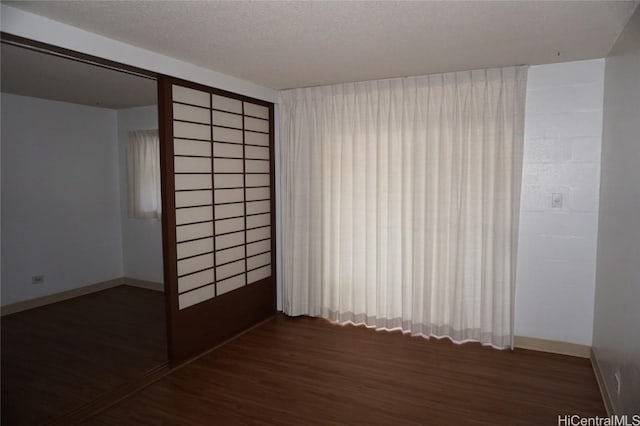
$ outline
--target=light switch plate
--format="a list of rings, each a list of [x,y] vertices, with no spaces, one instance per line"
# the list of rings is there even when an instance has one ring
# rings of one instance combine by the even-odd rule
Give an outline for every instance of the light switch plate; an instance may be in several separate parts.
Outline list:
[[[563,194],[561,193],[553,193],[552,196],[552,208],[562,208],[563,202]]]

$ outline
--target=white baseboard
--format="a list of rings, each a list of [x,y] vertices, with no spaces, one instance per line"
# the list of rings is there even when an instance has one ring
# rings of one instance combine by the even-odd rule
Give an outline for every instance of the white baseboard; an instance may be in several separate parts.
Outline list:
[[[141,280],[138,279],[125,277],[124,280],[124,284],[130,286],[151,290],[163,292],[165,291],[164,287],[164,283],[155,282],[151,281]]]
[[[519,336],[514,336],[514,345],[516,348],[533,350],[573,356],[584,358],[590,358],[591,350],[591,346],[582,345],[566,342],[557,341]]]
[[[615,414],[613,408],[612,399],[601,369],[594,351],[592,347],[590,354],[590,358],[600,392],[608,415],[610,416]]]
[[[164,292],[164,284],[148,281],[124,277],[121,277],[110,280],[92,284],[78,288],[37,298],[15,303],[0,307],[0,316],[4,316],[23,311],[70,299],[104,290],[122,285],[127,285],[157,291]]]
[[[58,302],[93,293],[125,284],[124,283],[125,279],[121,277],[110,280],[92,284],[78,288],[62,292],[44,296],[28,300],[7,305],[0,308],[0,315],[3,316],[39,307]]]

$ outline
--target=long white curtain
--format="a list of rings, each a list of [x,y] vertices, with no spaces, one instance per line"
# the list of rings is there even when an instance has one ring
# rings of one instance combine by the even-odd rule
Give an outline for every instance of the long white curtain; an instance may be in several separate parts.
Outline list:
[[[159,138],[157,130],[129,131],[129,139],[127,147],[127,166],[128,176],[127,180],[128,198],[128,217],[133,218],[160,218],[161,214],[160,156],[159,147]]]
[[[524,104],[527,67],[514,67],[289,90],[281,93],[281,157],[284,309],[286,314],[320,316],[342,323],[350,322],[385,329],[400,329],[415,335],[446,336],[457,342],[472,340],[503,349],[512,345],[512,322],[523,138]]]

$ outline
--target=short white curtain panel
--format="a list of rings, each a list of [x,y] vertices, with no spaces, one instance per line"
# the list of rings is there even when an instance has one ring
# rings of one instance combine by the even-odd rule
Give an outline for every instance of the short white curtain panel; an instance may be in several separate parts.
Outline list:
[[[522,66],[288,90],[281,92],[281,171],[284,309],[286,314],[320,316],[339,323],[362,324],[380,329],[398,329],[413,335],[448,337],[455,342],[477,341],[500,349],[513,346],[513,309],[527,67]]]
[[[160,159],[158,130],[140,130],[129,132],[129,139],[127,147],[128,195],[128,218],[161,218]]]

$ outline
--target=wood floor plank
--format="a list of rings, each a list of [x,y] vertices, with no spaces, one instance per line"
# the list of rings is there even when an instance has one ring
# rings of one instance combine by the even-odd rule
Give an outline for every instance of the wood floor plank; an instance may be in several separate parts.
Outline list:
[[[2,425],[32,425],[48,422],[85,404],[167,361],[164,296],[161,292],[126,286],[120,286],[76,298],[2,317]]]
[[[332,325],[324,320],[303,317],[289,318],[281,315],[174,372],[129,398],[88,420],[88,425],[137,424],[191,425],[218,424],[338,425],[353,424],[462,425],[532,425],[557,424],[557,416],[563,414],[606,415],[589,361],[585,359],[525,350],[499,351],[476,344],[455,345],[447,340],[426,339],[404,335],[398,332],[378,332],[362,327]]]

